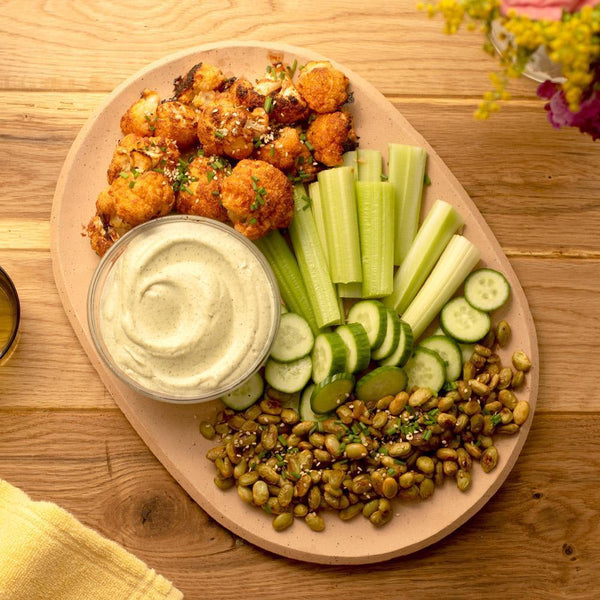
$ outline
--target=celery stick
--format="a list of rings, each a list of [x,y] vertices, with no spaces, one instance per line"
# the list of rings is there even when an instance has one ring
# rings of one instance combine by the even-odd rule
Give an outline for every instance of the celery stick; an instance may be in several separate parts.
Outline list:
[[[337,284],[337,288],[338,294],[341,298],[362,298],[362,282],[355,282],[353,283],[341,283]]]
[[[368,149],[357,149],[358,181],[377,182],[381,182],[382,168],[382,156],[380,151]]]
[[[322,205],[318,182],[314,182],[308,185],[310,199],[313,211],[313,215],[323,250],[328,270],[329,270],[329,260],[327,244],[327,239],[325,231],[325,226],[323,214],[323,207]],[[339,299],[340,314],[344,315],[343,297],[361,297],[359,296],[344,296],[340,291],[339,286],[345,284],[339,284],[336,286]],[[360,294],[360,284],[347,284],[350,285],[358,285]]]
[[[319,328],[342,322],[339,300],[334,286],[331,280],[324,253],[322,248],[309,199],[302,184],[297,184],[294,188],[294,217],[289,227],[289,231],[295,253],[297,258],[299,269],[305,284],[309,300],[315,315],[316,321]]]
[[[432,207],[420,228],[409,250],[397,271],[394,277],[394,286],[392,294],[384,299],[384,304],[395,309],[399,314],[403,313],[418,291],[453,235],[463,223],[461,216],[451,205],[438,199]]]
[[[308,185],[309,195],[313,212],[313,216],[321,244],[328,267],[329,269],[329,259],[324,217],[320,191],[319,187],[319,183],[316,181]]]
[[[358,150],[350,150],[349,152],[345,152],[342,155],[343,167],[351,167],[354,175],[354,180],[358,182]]]
[[[354,176],[351,167],[342,166],[337,168],[321,171],[318,176],[319,188],[322,202],[329,259],[331,278],[334,283],[345,283],[358,282],[362,280],[358,223],[356,205]]]
[[[275,230],[270,232],[265,236],[255,241],[258,248],[264,254],[274,273],[283,300],[290,311],[296,313],[305,318],[314,334],[318,334],[319,328],[308,295],[307,291],[296,260],[288,244],[279,231]]]
[[[402,319],[411,326],[415,341],[421,335],[439,312],[443,306],[452,296],[479,260],[480,252],[470,241],[460,235],[454,235],[446,247],[433,270],[411,303],[402,315]]]
[[[393,289],[394,260],[394,204],[393,189],[390,183],[378,181],[369,182],[359,181],[356,185],[362,271],[362,297],[367,298],[374,298],[390,295]]]
[[[418,227],[422,197],[422,192],[426,161],[426,152],[423,148],[393,143],[389,147],[388,181],[394,186],[395,200],[395,254],[394,261],[396,265],[400,265],[404,259],[416,234]]]

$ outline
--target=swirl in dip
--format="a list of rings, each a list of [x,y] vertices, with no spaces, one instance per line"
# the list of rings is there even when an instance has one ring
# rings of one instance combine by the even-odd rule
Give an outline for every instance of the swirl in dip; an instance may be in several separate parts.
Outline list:
[[[268,266],[258,251],[239,234],[223,224],[203,218],[165,217],[135,229],[126,248],[116,260],[106,278],[99,300],[98,323],[106,350],[120,370],[148,391],[174,398],[213,398],[239,385],[258,368],[265,358],[274,337],[279,308],[277,288]]]

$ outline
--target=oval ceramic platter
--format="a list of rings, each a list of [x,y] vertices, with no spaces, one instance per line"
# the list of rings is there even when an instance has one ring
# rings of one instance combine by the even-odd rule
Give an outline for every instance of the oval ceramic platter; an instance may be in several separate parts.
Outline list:
[[[237,42],[201,46],[165,58],[145,68],[116,89],[85,125],[72,146],[61,173],[55,194],[51,221],[53,266],[55,279],[66,313],[87,354],[119,407],[154,454],[197,503],[222,525],[243,538],[265,549],[287,557],[320,563],[339,564],[371,563],[414,552],[443,538],[480,510],[506,479],[526,439],[531,418],[518,434],[499,440],[500,461],[493,473],[485,474],[476,464],[472,487],[463,494],[448,480],[428,501],[396,504],[396,517],[382,529],[376,529],[363,517],[345,523],[332,513],[326,513],[326,530],[315,534],[300,520],[283,533],[275,532],[266,513],[242,502],[234,489],[224,492],[213,485],[214,467],[204,456],[212,445],[198,433],[199,421],[215,414],[220,402],[182,406],[157,402],[132,392],[102,364],[94,349],[87,326],[86,301],[89,282],[99,260],[84,234],[85,227],[94,212],[97,195],[106,184],[106,171],[120,133],[119,126],[120,117],[146,87],[156,89],[164,98],[171,97],[174,78],[185,73],[200,60],[221,67],[226,76],[243,75],[250,79],[263,73],[271,55],[276,52],[288,64],[325,58],[316,53],[288,45],[251,42]],[[351,106],[362,147],[380,149],[386,159],[388,142],[398,142],[425,147],[428,152],[428,173],[432,184],[426,188],[423,207],[425,212],[437,197],[453,204],[465,220],[464,235],[480,248],[483,264],[501,270],[512,284],[512,299],[493,318],[507,318],[513,329],[512,341],[502,357],[506,364],[513,349],[522,348],[531,358],[534,365],[519,396],[535,407],[538,379],[538,352],[534,325],[524,293],[514,272],[495,237],[462,187],[428,144],[375,88],[360,77],[332,61],[335,66],[348,74],[355,101]]]

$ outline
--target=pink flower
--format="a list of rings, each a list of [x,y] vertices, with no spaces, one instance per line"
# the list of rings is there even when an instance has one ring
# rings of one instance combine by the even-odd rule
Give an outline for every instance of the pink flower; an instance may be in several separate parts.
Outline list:
[[[557,21],[561,19],[563,11],[570,13],[577,12],[585,6],[595,6],[599,4],[600,0],[501,0],[501,12],[506,15],[510,10],[514,10],[517,14],[537,20],[552,20]]]
[[[600,90],[591,85],[589,94],[581,101],[579,111],[574,113],[569,109],[564,93],[558,84],[547,81],[539,86],[537,93],[539,97],[548,100],[545,106],[550,123],[556,128],[567,127],[578,127],[582,133],[589,134],[593,140],[600,139]],[[600,64],[596,71],[596,75],[600,78]]]

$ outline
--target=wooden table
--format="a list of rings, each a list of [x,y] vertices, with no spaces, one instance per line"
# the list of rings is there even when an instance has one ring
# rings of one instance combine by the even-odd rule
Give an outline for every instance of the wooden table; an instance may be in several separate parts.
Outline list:
[[[358,2],[191,1],[155,2],[5,0],[0,3],[2,46],[0,77],[2,154],[3,162],[0,202],[0,263],[13,276],[22,301],[22,339],[13,359],[0,370],[0,475],[35,498],[56,502],[105,535],[117,541],[171,580],[190,598],[439,598],[593,598],[600,589],[600,486],[600,395],[597,384],[600,307],[600,149],[575,130],[553,130],[535,93],[535,84],[525,80],[514,83],[512,100],[488,122],[476,122],[471,115],[496,63],[481,51],[481,37],[470,32],[447,38],[439,20],[430,21],[410,0]],[[149,62],[190,45],[228,39],[282,41],[311,48],[346,65],[378,87],[432,145],[472,197],[499,240],[524,286],[537,327],[541,358],[538,409],[525,449],[503,487],[475,517],[441,542],[410,556],[362,568],[322,567],[280,558],[244,542],[216,524],[191,500],[143,444],[102,385],[67,321],[53,282],[49,245],[49,219],[55,183],[68,149],[86,118],[116,85]]]

